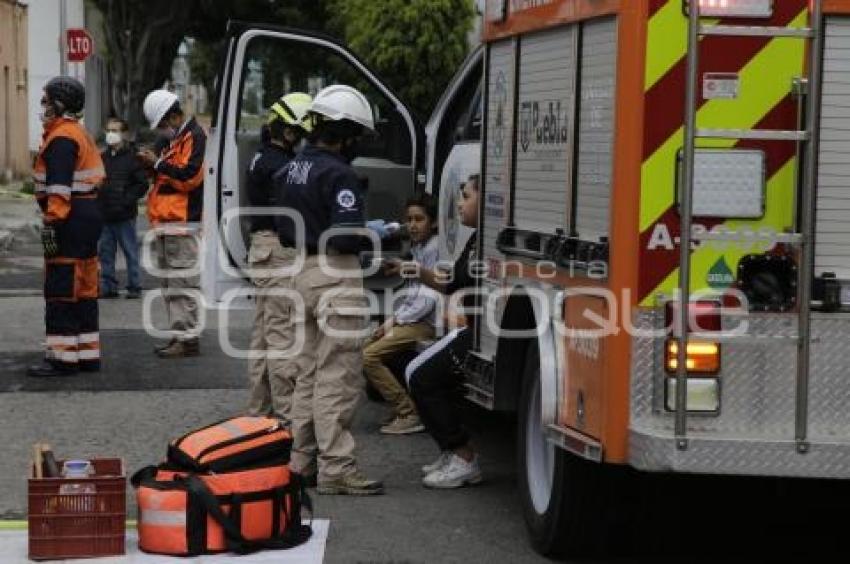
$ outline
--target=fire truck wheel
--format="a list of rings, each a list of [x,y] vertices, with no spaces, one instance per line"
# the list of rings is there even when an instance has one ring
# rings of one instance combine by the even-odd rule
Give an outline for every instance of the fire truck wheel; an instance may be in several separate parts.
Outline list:
[[[532,347],[527,356],[519,413],[519,423],[517,435],[518,484],[526,522],[533,546],[540,553],[549,556],[559,556],[587,554],[598,537],[593,516],[598,512],[594,505],[599,486],[598,465],[581,459],[555,446],[545,438],[541,418],[541,389],[537,347]]]

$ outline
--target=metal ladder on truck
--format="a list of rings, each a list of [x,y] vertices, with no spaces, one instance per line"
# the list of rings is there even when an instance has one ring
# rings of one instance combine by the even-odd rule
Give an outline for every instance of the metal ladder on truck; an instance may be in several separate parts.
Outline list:
[[[675,405],[675,431],[676,445],[679,450],[687,450],[687,350],[688,304],[690,300],[691,242],[705,236],[692,235],[692,211],[696,145],[696,140],[708,138],[783,141],[804,144],[804,171],[799,191],[801,201],[798,233],[789,234],[783,241],[799,245],[800,264],[798,268],[797,301],[798,313],[795,437],[798,452],[807,452],[810,339],[810,306],[814,265],[813,237],[819,136],[822,60],[824,38],[822,0],[811,0],[810,5],[810,25],[805,28],[790,28],[770,26],[707,25],[703,23],[698,0],[690,0],[689,7],[687,76],[683,160],[683,187],[680,204],[681,223],[680,244],[679,316],[676,334],[678,348]],[[808,41],[808,72],[804,130],[735,129],[709,129],[696,127],[700,37],[706,36],[792,38]]]

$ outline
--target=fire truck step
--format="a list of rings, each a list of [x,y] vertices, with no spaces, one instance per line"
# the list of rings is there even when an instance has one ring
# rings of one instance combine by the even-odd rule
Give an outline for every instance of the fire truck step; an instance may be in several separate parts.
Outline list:
[[[810,28],[795,28],[771,26],[752,26],[730,25],[704,25],[699,27],[699,34],[703,36],[742,36],[775,37],[810,38],[814,36],[814,31]]]
[[[803,235],[800,233],[777,233],[759,232],[758,230],[742,231],[731,230],[713,231],[700,231],[694,230],[691,237],[691,241],[756,241],[764,243],[782,243],[795,245],[803,242]]]
[[[779,141],[792,141],[796,142],[808,140],[810,136],[809,132],[800,130],[781,130],[759,129],[718,129],[698,128],[696,131],[696,137],[701,138],[742,139],[756,140]]]

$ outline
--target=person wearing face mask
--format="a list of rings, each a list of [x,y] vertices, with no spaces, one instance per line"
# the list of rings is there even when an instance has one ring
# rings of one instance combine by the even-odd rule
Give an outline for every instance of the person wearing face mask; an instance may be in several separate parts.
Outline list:
[[[101,268],[100,285],[100,298],[118,298],[118,282],[115,270],[116,253],[119,246],[126,260],[127,266],[127,288],[126,299],[137,299],[141,295],[136,219],[138,202],[148,190],[148,182],[144,169],[136,157],[134,149],[127,140],[128,128],[127,124],[123,119],[113,117],[107,121],[105,137],[107,148],[101,154],[106,173],[106,179],[98,194],[98,199],[104,220],[104,227],[99,244],[99,255]]]
[[[286,424],[290,422],[291,401],[294,384],[285,359],[278,353],[287,350],[290,344],[281,339],[289,319],[289,301],[284,296],[274,294],[275,289],[288,288],[289,278],[278,271],[281,267],[291,263],[294,257],[294,250],[282,247],[275,229],[274,215],[251,215],[251,240],[248,260],[254,285],[260,290],[256,297],[255,321],[252,333],[251,349],[257,357],[250,360],[249,369],[250,378],[249,415],[275,417]],[[265,138],[247,170],[247,194],[250,207],[264,208],[274,206],[273,176],[295,156],[296,148],[310,128],[304,119],[312,98],[305,93],[293,92],[282,97],[272,105],[264,128]]]
[[[143,112],[151,127],[170,138],[170,143],[158,154],[147,148],[136,154],[141,161],[153,170],[154,182],[147,199],[148,220],[157,231],[155,242],[158,265],[167,275],[162,277],[163,297],[166,304],[172,340],[156,348],[157,355],[163,358],[178,358],[199,355],[198,303],[199,271],[198,239],[197,234],[202,211],[203,195],[204,158],[206,135],[194,117],[186,116],[176,95],[166,90],[155,90],[146,97],[143,104]]]
[[[358,252],[368,249],[368,239],[362,235],[365,228],[364,202],[359,178],[350,164],[355,155],[357,139],[367,130],[375,130],[371,105],[362,93],[349,86],[333,84],[317,93],[307,114],[312,127],[306,148],[274,176],[276,205],[290,207],[304,221],[302,230],[291,217],[283,216],[276,218],[281,245],[300,254],[298,272],[291,273],[290,287],[300,298],[292,320],[286,327],[285,341],[298,344],[288,364],[296,382],[291,406],[293,438],[292,467],[309,481],[316,477],[318,494],[370,495],[383,493],[383,483],[366,477],[358,470],[354,452],[355,444],[350,428],[356,406],[364,386],[362,346],[366,336],[366,304]]]
[[[97,247],[102,221],[97,201],[97,189],[104,177],[103,163],[94,142],[79,121],[85,102],[85,88],[78,80],[66,76],[59,76],[48,81],[44,88],[40,115],[44,129],[42,143],[35,161],[34,171],[35,195],[43,216],[42,239],[45,261],[44,294],[45,299],[46,351],[43,363],[29,368],[28,375],[35,377],[63,376],[83,371],[100,371],[100,351],[97,296],[98,268]]]

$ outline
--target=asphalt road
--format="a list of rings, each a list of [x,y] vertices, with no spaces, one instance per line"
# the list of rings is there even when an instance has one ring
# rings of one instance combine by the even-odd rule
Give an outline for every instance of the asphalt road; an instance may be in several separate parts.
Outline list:
[[[43,332],[43,303],[37,294],[41,275],[36,245],[23,240],[0,258],[0,317],[3,329],[0,341],[0,442],[5,448],[0,460],[0,519],[20,519],[26,516],[26,476],[30,446],[39,439],[49,441],[60,456],[85,457],[110,456],[124,458],[128,473],[164,458],[167,441],[193,427],[242,412],[246,401],[246,361],[226,357],[218,345],[218,317],[212,312],[202,345],[203,357],[184,360],[159,360],[152,353],[153,340],[141,327],[141,302],[122,299],[100,302],[104,371],[100,374],[34,382],[22,374],[27,364],[38,359]],[[464,410],[480,454],[486,481],[481,486],[457,491],[430,491],[421,487],[418,467],[436,457],[436,449],[427,436],[389,437],[376,433],[387,408],[364,399],[354,424],[362,470],[386,482],[387,495],[373,498],[314,496],[317,516],[332,520],[325,560],[330,563],[368,562],[377,563],[530,563],[547,561],[534,553],[527,541],[516,491],[514,421],[510,416],[487,414],[469,406]],[[625,502],[636,517],[627,535],[606,547],[616,554],[604,562],[756,562],[793,557],[804,563],[813,555],[840,549],[846,559],[844,515],[850,502],[849,485],[834,482],[638,476]],[[237,344],[247,341],[252,315],[244,311],[232,317],[228,333]],[[163,311],[155,309],[154,324],[163,323]],[[131,519],[134,515],[132,495],[128,492]]]

